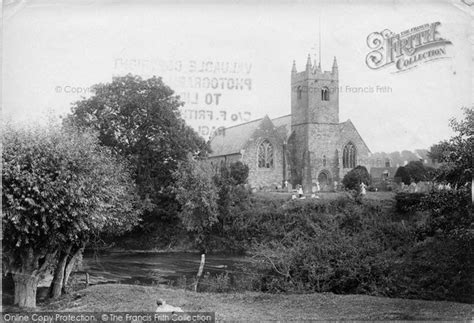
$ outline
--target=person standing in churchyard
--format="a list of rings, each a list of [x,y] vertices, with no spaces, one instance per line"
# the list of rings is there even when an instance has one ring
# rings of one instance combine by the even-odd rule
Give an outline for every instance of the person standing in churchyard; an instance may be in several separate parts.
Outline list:
[[[416,191],[416,184],[413,180],[413,182],[410,183],[412,184],[410,184],[408,189],[409,193],[415,193]]]
[[[298,197],[301,198],[302,198],[304,193],[302,187],[302,185],[298,185]]]
[[[363,181],[360,185],[360,194],[361,196],[365,196],[366,194],[366,185]]]
[[[311,198],[319,198],[319,196],[317,194],[318,191],[317,186],[318,185],[314,184],[312,186],[312,193]]]

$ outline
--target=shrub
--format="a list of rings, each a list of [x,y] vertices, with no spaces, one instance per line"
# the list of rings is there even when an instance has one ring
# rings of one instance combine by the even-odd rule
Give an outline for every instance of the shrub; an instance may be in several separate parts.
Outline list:
[[[398,168],[394,176],[394,178],[399,180],[405,184],[405,185],[409,185],[411,182],[410,176],[408,172],[405,167],[402,166]]]
[[[370,176],[367,170],[364,166],[356,166],[356,167],[347,173],[344,177],[342,181],[343,184],[345,188],[351,190],[355,189],[358,190],[359,186],[362,182],[366,184],[367,186],[370,182]]]
[[[443,300],[472,301],[473,289],[469,274],[474,270],[473,263],[472,239],[468,229],[472,227],[472,212],[462,194],[448,191],[439,196],[422,194],[402,194],[398,197],[404,213],[400,215],[394,210],[384,208],[385,201],[374,201],[366,200],[359,203],[348,197],[331,200],[286,201],[270,199],[263,196],[252,196],[248,205],[232,215],[240,220],[234,229],[244,244],[251,247],[252,260],[246,269],[255,275],[247,279],[246,288],[267,292],[319,292],[350,293]],[[419,210],[416,217],[406,216],[411,210]]]
[[[244,184],[247,182],[249,171],[249,167],[238,160],[237,162],[233,163],[231,163],[229,167],[230,169],[230,176],[232,180],[234,185],[237,185]]]
[[[400,192],[395,195],[396,202],[396,210],[402,213],[412,212],[423,209],[424,208],[422,204],[423,199],[426,195],[423,193],[413,193]]]

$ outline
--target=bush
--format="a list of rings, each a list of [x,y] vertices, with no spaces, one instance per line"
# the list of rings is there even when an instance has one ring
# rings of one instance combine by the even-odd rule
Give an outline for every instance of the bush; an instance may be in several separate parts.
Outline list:
[[[358,190],[361,183],[365,183],[367,186],[370,182],[370,176],[367,170],[364,166],[356,166],[356,167],[347,173],[344,177],[342,181],[342,183],[346,189],[350,190],[354,190],[352,189]]]
[[[249,171],[249,167],[238,160],[237,162],[233,163],[230,164],[229,169],[230,173],[230,177],[232,180],[234,185],[237,185],[246,184],[247,182]]]
[[[400,192],[395,195],[396,202],[396,210],[402,213],[413,212],[415,211],[424,209],[422,202],[426,194],[422,193],[413,193]]]
[[[473,286],[468,274],[474,270],[473,263],[472,238],[469,234],[472,223],[472,210],[468,212],[468,205],[461,193],[441,192],[442,196],[422,194],[399,194],[396,201],[401,204],[402,214],[384,207],[385,201],[375,201],[365,200],[359,203],[348,197],[331,200],[318,200],[292,201],[272,199],[263,195],[250,197],[248,201],[232,212],[234,224],[227,233],[228,238],[250,250],[253,257],[246,269],[256,276],[247,277],[245,288],[267,292],[320,292],[349,293],[442,300],[472,301]],[[418,210],[417,216],[407,217],[414,210]],[[460,213],[454,213],[456,208]]]

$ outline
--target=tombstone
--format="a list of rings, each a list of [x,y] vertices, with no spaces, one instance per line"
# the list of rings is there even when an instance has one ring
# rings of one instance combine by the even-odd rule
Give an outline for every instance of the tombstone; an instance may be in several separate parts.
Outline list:
[[[427,193],[429,190],[429,186],[427,182],[421,181],[417,184],[418,188],[418,192],[423,193]]]
[[[292,192],[293,188],[291,183],[287,183],[287,190],[288,192]]]

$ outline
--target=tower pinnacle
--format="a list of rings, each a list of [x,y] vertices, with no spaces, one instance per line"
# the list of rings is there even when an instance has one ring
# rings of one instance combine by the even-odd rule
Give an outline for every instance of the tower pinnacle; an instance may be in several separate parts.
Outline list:
[[[333,64],[332,69],[332,71],[333,73],[338,71],[338,67],[336,57],[334,56]]]
[[[309,53],[308,56],[306,65],[306,69],[307,71],[311,70],[311,66],[312,66],[311,62],[311,58]]]
[[[293,60],[293,64],[291,72],[293,73],[297,73],[296,64],[295,60]]]

